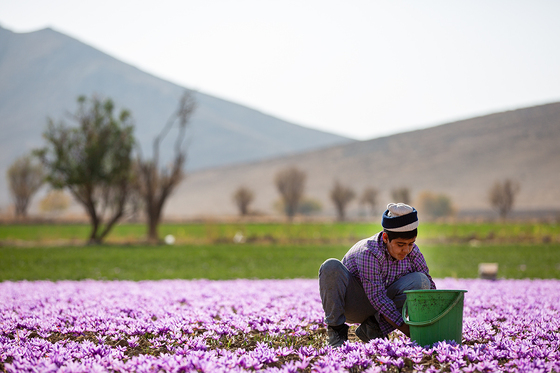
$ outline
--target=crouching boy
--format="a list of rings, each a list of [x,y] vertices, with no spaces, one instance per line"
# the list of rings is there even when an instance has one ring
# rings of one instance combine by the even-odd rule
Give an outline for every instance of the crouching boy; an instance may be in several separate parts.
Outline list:
[[[328,334],[328,342],[330,346],[339,347],[348,339],[348,323],[360,323],[355,333],[362,341],[367,342],[372,339],[385,337],[393,330],[398,329],[410,337],[408,325],[404,323],[401,313],[406,297],[404,290],[423,289],[435,289],[436,287],[430,275],[424,257],[415,243],[417,235],[418,222],[417,211],[413,207],[400,203],[390,203],[382,217],[382,231],[369,238],[359,241],[348,251],[342,260],[328,259],[319,268],[319,286]]]

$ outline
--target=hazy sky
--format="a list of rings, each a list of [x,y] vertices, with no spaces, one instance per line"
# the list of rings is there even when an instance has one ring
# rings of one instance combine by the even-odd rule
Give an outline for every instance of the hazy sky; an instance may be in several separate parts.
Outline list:
[[[0,0],[0,26],[16,32],[27,32],[49,27],[78,39],[138,68],[181,85],[245,105],[295,123],[360,139],[367,139],[489,113],[560,100],[560,0],[408,0],[365,1],[351,0],[161,0],[156,1],[82,0]]]

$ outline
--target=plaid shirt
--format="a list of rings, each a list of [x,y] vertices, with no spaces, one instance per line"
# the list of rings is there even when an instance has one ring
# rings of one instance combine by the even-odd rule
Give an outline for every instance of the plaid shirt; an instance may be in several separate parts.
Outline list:
[[[395,304],[387,295],[387,288],[394,282],[404,275],[415,272],[424,272],[430,281],[432,290],[437,288],[431,277],[425,259],[415,243],[412,250],[402,261],[395,260],[387,250],[382,238],[382,231],[372,237],[359,241],[347,252],[342,261],[349,271],[360,280],[367,296],[374,308],[391,320],[400,327],[404,322],[401,313],[397,309]],[[387,334],[396,329],[381,316],[379,325],[383,333]]]

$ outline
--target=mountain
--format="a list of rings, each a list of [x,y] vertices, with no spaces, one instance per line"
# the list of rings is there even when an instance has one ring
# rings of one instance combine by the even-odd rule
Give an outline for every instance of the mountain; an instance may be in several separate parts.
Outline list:
[[[307,173],[306,196],[320,201],[325,215],[335,215],[329,194],[335,180],[353,188],[359,197],[365,188],[371,186],[379,190],[378,207],[380,211],[392,200],[390,194],[393,189],[404,187],[409,189],[413,202],[417,202],[419,194],[426,191],[448,195],[459,214],[490,213],[491,209],[488,200],[488,192],[494,182],[508,178],[516,180],[521,187],[513,209],[519,211],[524,211],[536,217],[544,213],[560,218],[560,103],[552,103],[473,118],[420,130],[332,147],[246,165],[206,170],[190,174],[167,204],[166,216],[194,216],[233,215],[237,213],[231,194],[242,184],[254,190],[256,198],[251,208],[266,213],[274,213],[273,204],[280,198],[274,186],[274,175],[284,167],[295,166]],[[354,216],[363,212],[356,198],[349,206],[349,215]]]
[[[0,174],[5,175],[7,168],[17,157],[27,153],[32,149],[44,145],[41,135],[46,128],[47,118],[73,124],[67,115],[77,109],[76,99],[80,95],[88,96],[95,94],[113,99],[118,108],[126,108],[131,111],[136,122],[135,133],[146,155],[150,154],[151,142],[174,111],[185,88],[139,70],[83,43],[49,28],[29,33],[16,33],[0,27],[0,131]],[[299,126],[246,107],[199,92],[194,92],[198,104],[189,128],[187,169],[194,170],[259,160],[353,141],[347,138]],[[0,205],[6,205],[8,198],[7,185],[3,176],[0,180]]]

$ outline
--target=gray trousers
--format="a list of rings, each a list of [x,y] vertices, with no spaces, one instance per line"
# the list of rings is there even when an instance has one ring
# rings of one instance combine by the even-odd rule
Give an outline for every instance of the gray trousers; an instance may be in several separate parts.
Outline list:
[[[341,261],[332,258],[325,261],[319,269],[319,282],[320,294],[325,315],[325,324],[335,326],[340,325],[346,322],[351,323],[363,323],[368,317],[374,316],[378,322],[381,314],[371,305],[360,281],[350,273]],[[397,308],[401,313],[406,297],[405,290],[424,289],[430,289],[430,281],[424,273],[414,272],[403,276],[390,285],[387,289],[387,295],[395,304]]]

